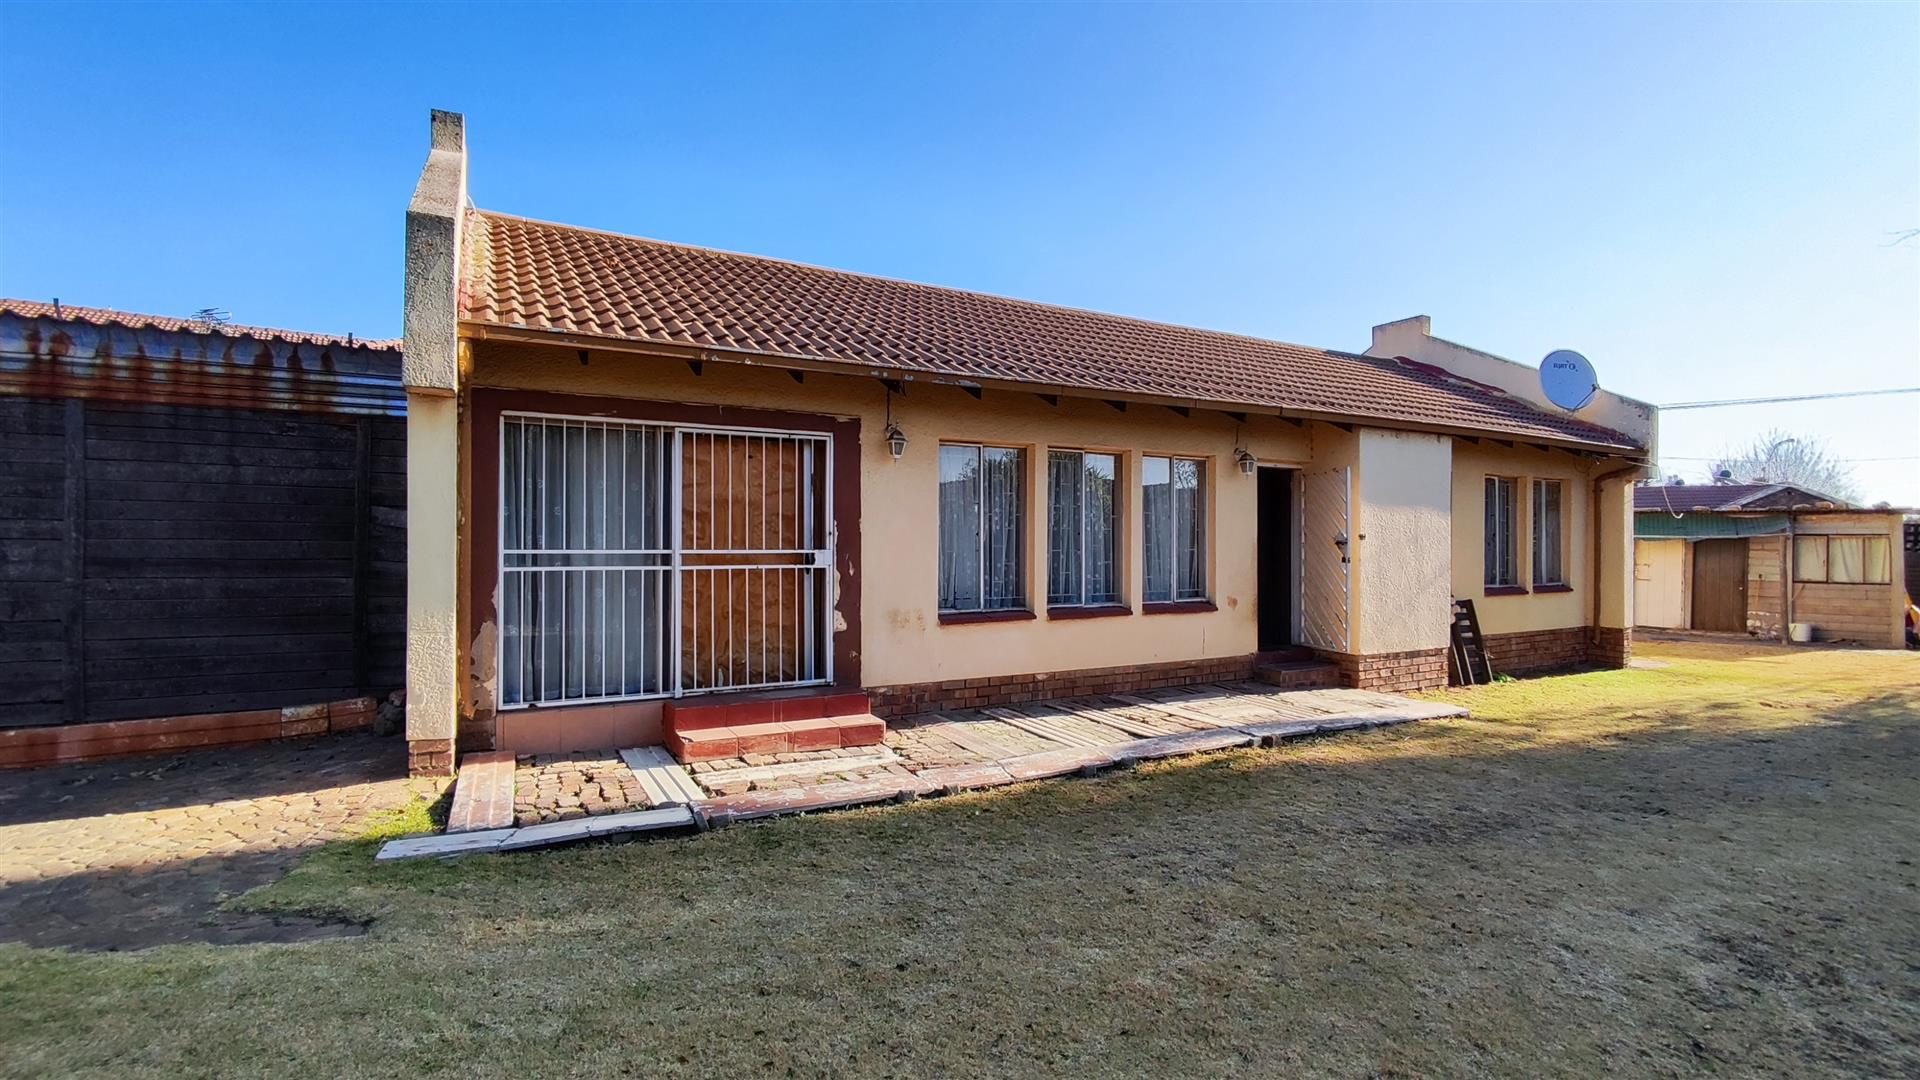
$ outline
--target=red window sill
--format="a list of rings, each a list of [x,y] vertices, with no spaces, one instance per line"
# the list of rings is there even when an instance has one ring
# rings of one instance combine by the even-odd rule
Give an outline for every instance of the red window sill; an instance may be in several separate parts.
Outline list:
[[[942,612],[937,616],[941,625],[954,625],[1034,620],[1036,616],[1033,611],[1025,609],[1013,609],[1009,610],[967,611]]]
[[[1485,586],[1484,595],[1488,597],[1528,595],[1529,591],[1525,586]]]
[[[1574,591],[1571,585],[1563,583],[1537,585],[1533,587],[1533,593],[1570,593]]]
[[[1216,604],[1208,600],[1185,600],[1181,601],[1147,602],[1142,605],[1142,614],[1175,614],[1217,612]]]
[[[1106,605],[1076,606],[1053,606],[1048,608],[1047,613],[1049,620],[1065,620],[1128,616],[1133,614],[1132,608],[1125,605]]]

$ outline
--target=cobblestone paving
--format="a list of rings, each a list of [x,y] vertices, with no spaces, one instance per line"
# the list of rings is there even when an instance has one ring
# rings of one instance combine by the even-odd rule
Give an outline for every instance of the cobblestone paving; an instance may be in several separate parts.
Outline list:
[[[358,928],[305,920],[216,912],[221,900],[278,879],[314,845],[361,834],[377,814],[406,805],[416,795],[437,795],[434,782],[407,780],[405,745],[398,738],[356,734],[0,773],[0,941],[94,949],[122,949],[185,941],[231,942],[294,939],[357,932]]]
[[[887,776],[911,776],[905,762],[877,765],[854,766],[843,769],[830,768],[830,763],[844,759],[871,759],[882,747],[870,746],[816,751],[749,755],[693,763],[687,767],[701,787],[713,795],[731,795],[754,791],[783,790],[851,780],[876,779]],[[807,769],[802,772],[758,775],[767,766],[818,765],[820,770]]]
[[[647,808],[648,804],[637,778],[613,750],[551,755],[528,755],[517,758],[514,791],[515,825],[525,826],[586,816],[592,814],[606,814]]]

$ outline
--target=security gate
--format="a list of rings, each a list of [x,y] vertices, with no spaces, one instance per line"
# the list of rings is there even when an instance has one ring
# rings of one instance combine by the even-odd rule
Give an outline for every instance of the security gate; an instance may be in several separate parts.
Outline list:
[[[813,685],[830,681],[832,592],[831,443],[826,435],[769,430],[669,425],[510,413],[502,418],[499,698],[501,708],[648,698],[720,690]]]
[[[1304,644],[1335,652],[1351,652],[1351,470],[1344,467],[1303,475],[1300,551],[1300,575],[1302,595],[1301,627]]]

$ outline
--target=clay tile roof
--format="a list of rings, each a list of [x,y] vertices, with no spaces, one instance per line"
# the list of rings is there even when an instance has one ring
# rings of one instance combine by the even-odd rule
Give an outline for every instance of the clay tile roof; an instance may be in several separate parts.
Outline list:
[[[353,347],[377,350],[399,350],[402,342],[392,339],[374,340],[227,323],[211,324],[188,319],[62,304],[57,309],[53,303],[0,298],[0,313],[9,313],[25,318],[43,318],[85,323],[95,326],[221,335],[228,338],[240,338],[334,347]]]
[[[1563,415],[1552,414],[1489,387],[1450,378],[1435,369],[1351,354],[864,275],[474,211],[469,226],[472,243],[462,286],[463,318],[472,323],[840,363],[866,371],[918,373],[959,380],[993,380],[1089,394],[1136,394],[1229,408],[1278,408],[1364,420],[1397,421],[1622,448],[1638,448],[1626,435]]]

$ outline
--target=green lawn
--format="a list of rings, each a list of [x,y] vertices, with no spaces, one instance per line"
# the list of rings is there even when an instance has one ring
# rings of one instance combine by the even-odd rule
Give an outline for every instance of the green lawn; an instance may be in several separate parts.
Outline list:
[[[138,954],[66,954],[0,946],[0,1073],[182,1073],[719,1075],[1192,1074],[1481,1075],[1730,1073],[1915,1075],[1920,1056],[1920,655],[1643,644],[1669,667],[1512,682],[1455,694],[1476,716],[955,798],[729,829],[696,839],[586,847],[444,864],[373,866],[368,843],[326,850],[245,904],[376,919],[368,937],[289,945],[171,947]]]

